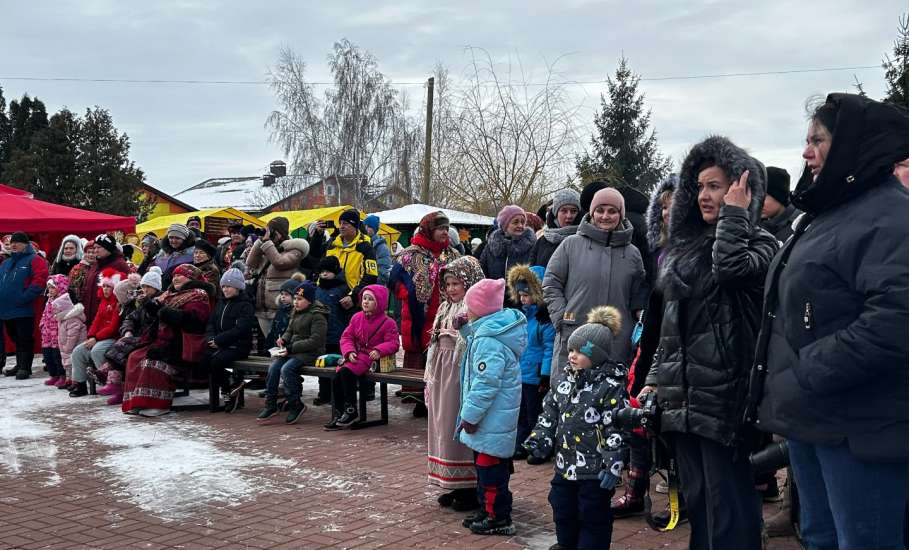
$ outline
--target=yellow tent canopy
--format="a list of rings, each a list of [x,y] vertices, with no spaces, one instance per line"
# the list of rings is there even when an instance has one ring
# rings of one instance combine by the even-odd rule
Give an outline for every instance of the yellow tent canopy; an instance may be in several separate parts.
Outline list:
[[[306,229],[309,224],[318,221],[332,221],[338,226],[341,213],[352,208],[351,206],[342,205],[342,206],[329,207],[305,210],[300,210],[280,212],[272,212],[261,217],[261,220],[266,223],[276,217],[283,216],[289,220],[291,232],[301,228]],[[379,234],[388,241],[389,245],[397,241],[401,234],[398,230],[384,224],[380,224]],[[366,214],[361,211],[361,218],[365,218]]]
[[[160,238],[164,237],[169,226],[174,223],[185,224],[188,218],[198,215],[202,220],[203,233],[206,229],[206,218],[216,218],[220,220],[239,221],[246,225],[251,225],[261,228],[265,227],[266,222],[255,217],[233,208],[214,208],[191,212],[157,217],[136,226],[136,234],[141,236],[151,232]]]

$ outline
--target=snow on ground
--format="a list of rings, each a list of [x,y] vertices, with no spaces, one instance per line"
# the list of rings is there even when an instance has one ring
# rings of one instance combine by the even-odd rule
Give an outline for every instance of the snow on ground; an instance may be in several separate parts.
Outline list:
[[[226,434],[179,414],[150,419],[121,414],[119,407],[108,407],[100,397],[70,398],[66,392],[44,386],[41,378],[18,382],[9,378],[0,380],[0,474],[18,474],[25,470],[47,472],[47,484],[65,483],[65,472],[57,472],[58,443],[66,450],[68,467],[80,467],[102,477],[115,495],[165,521],[179,520],[204,513],[209,506],[238,506],[264,493],[284,493],[298,489],[314,487],[348,496],[369,498],[365,481],[312,468],[255,449],[252,443],[239,440],[235,434]],[[86,428],[73,430],[74,417]],[[228,441],[230,450],[223,449]]]

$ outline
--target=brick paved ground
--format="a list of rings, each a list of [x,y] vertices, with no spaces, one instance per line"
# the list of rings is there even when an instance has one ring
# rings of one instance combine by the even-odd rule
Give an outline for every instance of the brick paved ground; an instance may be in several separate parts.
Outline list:
[[[105,407],[101,397],[69,398],[65,392],[43,386],[41,379],[17,382],[8,378],[0,381],[0,548],[182,548],[186,549],[235,548],[546,548],[555,541],[546,497],[552,469],[519,464],[512,482],[518,535],[512,538],[470,536],[460,524],[463,515],[440,509],[435,502],[437,491],[426,486],[424,473],[425,421],[410,418],[408,407],[393,405],[391,425],[357,432],[323,432],[328,409],[311,407],[298,425],[257,426],[254,417],[261,400],[250,398],[247,408],[232,415],[189,411],[151,420],[121,414],[118,407]],[[687,526],[667,535],[651,532],[640,518],[615,522],[613,549],[685,549]],[[769,548],[798,549],[794,540],[773,540]],[[309,402],[315,395],[314,384],[307,381],[303,395]]]

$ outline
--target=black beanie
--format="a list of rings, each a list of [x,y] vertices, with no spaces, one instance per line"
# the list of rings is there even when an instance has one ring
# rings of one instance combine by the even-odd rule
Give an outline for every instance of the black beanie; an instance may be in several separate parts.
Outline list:
[[[28,235],[24,232],[20,231],[15,231],[11,237],[10,242],[13,242],[23,244],[30,244]]]
[[[336,274],[340,273],[341,269],[340,263],[337,257],[333,256],[326,256],[321,259],[318,265],[318,271],[319,273],[327,271]]]
[[[766,168],[768,181],[767,193],[785,207],[790,205],[790,176],[788,172],[781,168],[771,166]]]
[[[217,256],[217,250],[212,244],[207,241],[203,239],[200,239],[195,242],[195,247],[200,250],[208,254],[211,259],[215,259]]]
[[[339,222],[347,222],[355,227],[359,228],[360,222],[360,214],[358,210],[352,209],[348,209],[343,212],[339,217]]]

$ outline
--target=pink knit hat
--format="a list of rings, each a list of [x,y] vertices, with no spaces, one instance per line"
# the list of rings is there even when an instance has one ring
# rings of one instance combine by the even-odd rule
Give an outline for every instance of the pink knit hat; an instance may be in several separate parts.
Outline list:
[[[507,205],[501,209],[496,218],[499,228],[504,232],[513,218],[519,215],[525,215],[524,209],[516,205]]]
[[[506,284],[504,279],[483,279],[478,282],[469,288],[465,296],[465,301],[468,311],[476,317],[483,317],[502,310],[503,306]]]
[[[604,205],[613,206],[619,210],[622,219],[625,219],[625,202],[623,196],[615,188],[607,187],[596,192],[593,197],[590,206],[590,213],[594,212],[598,206]]]

